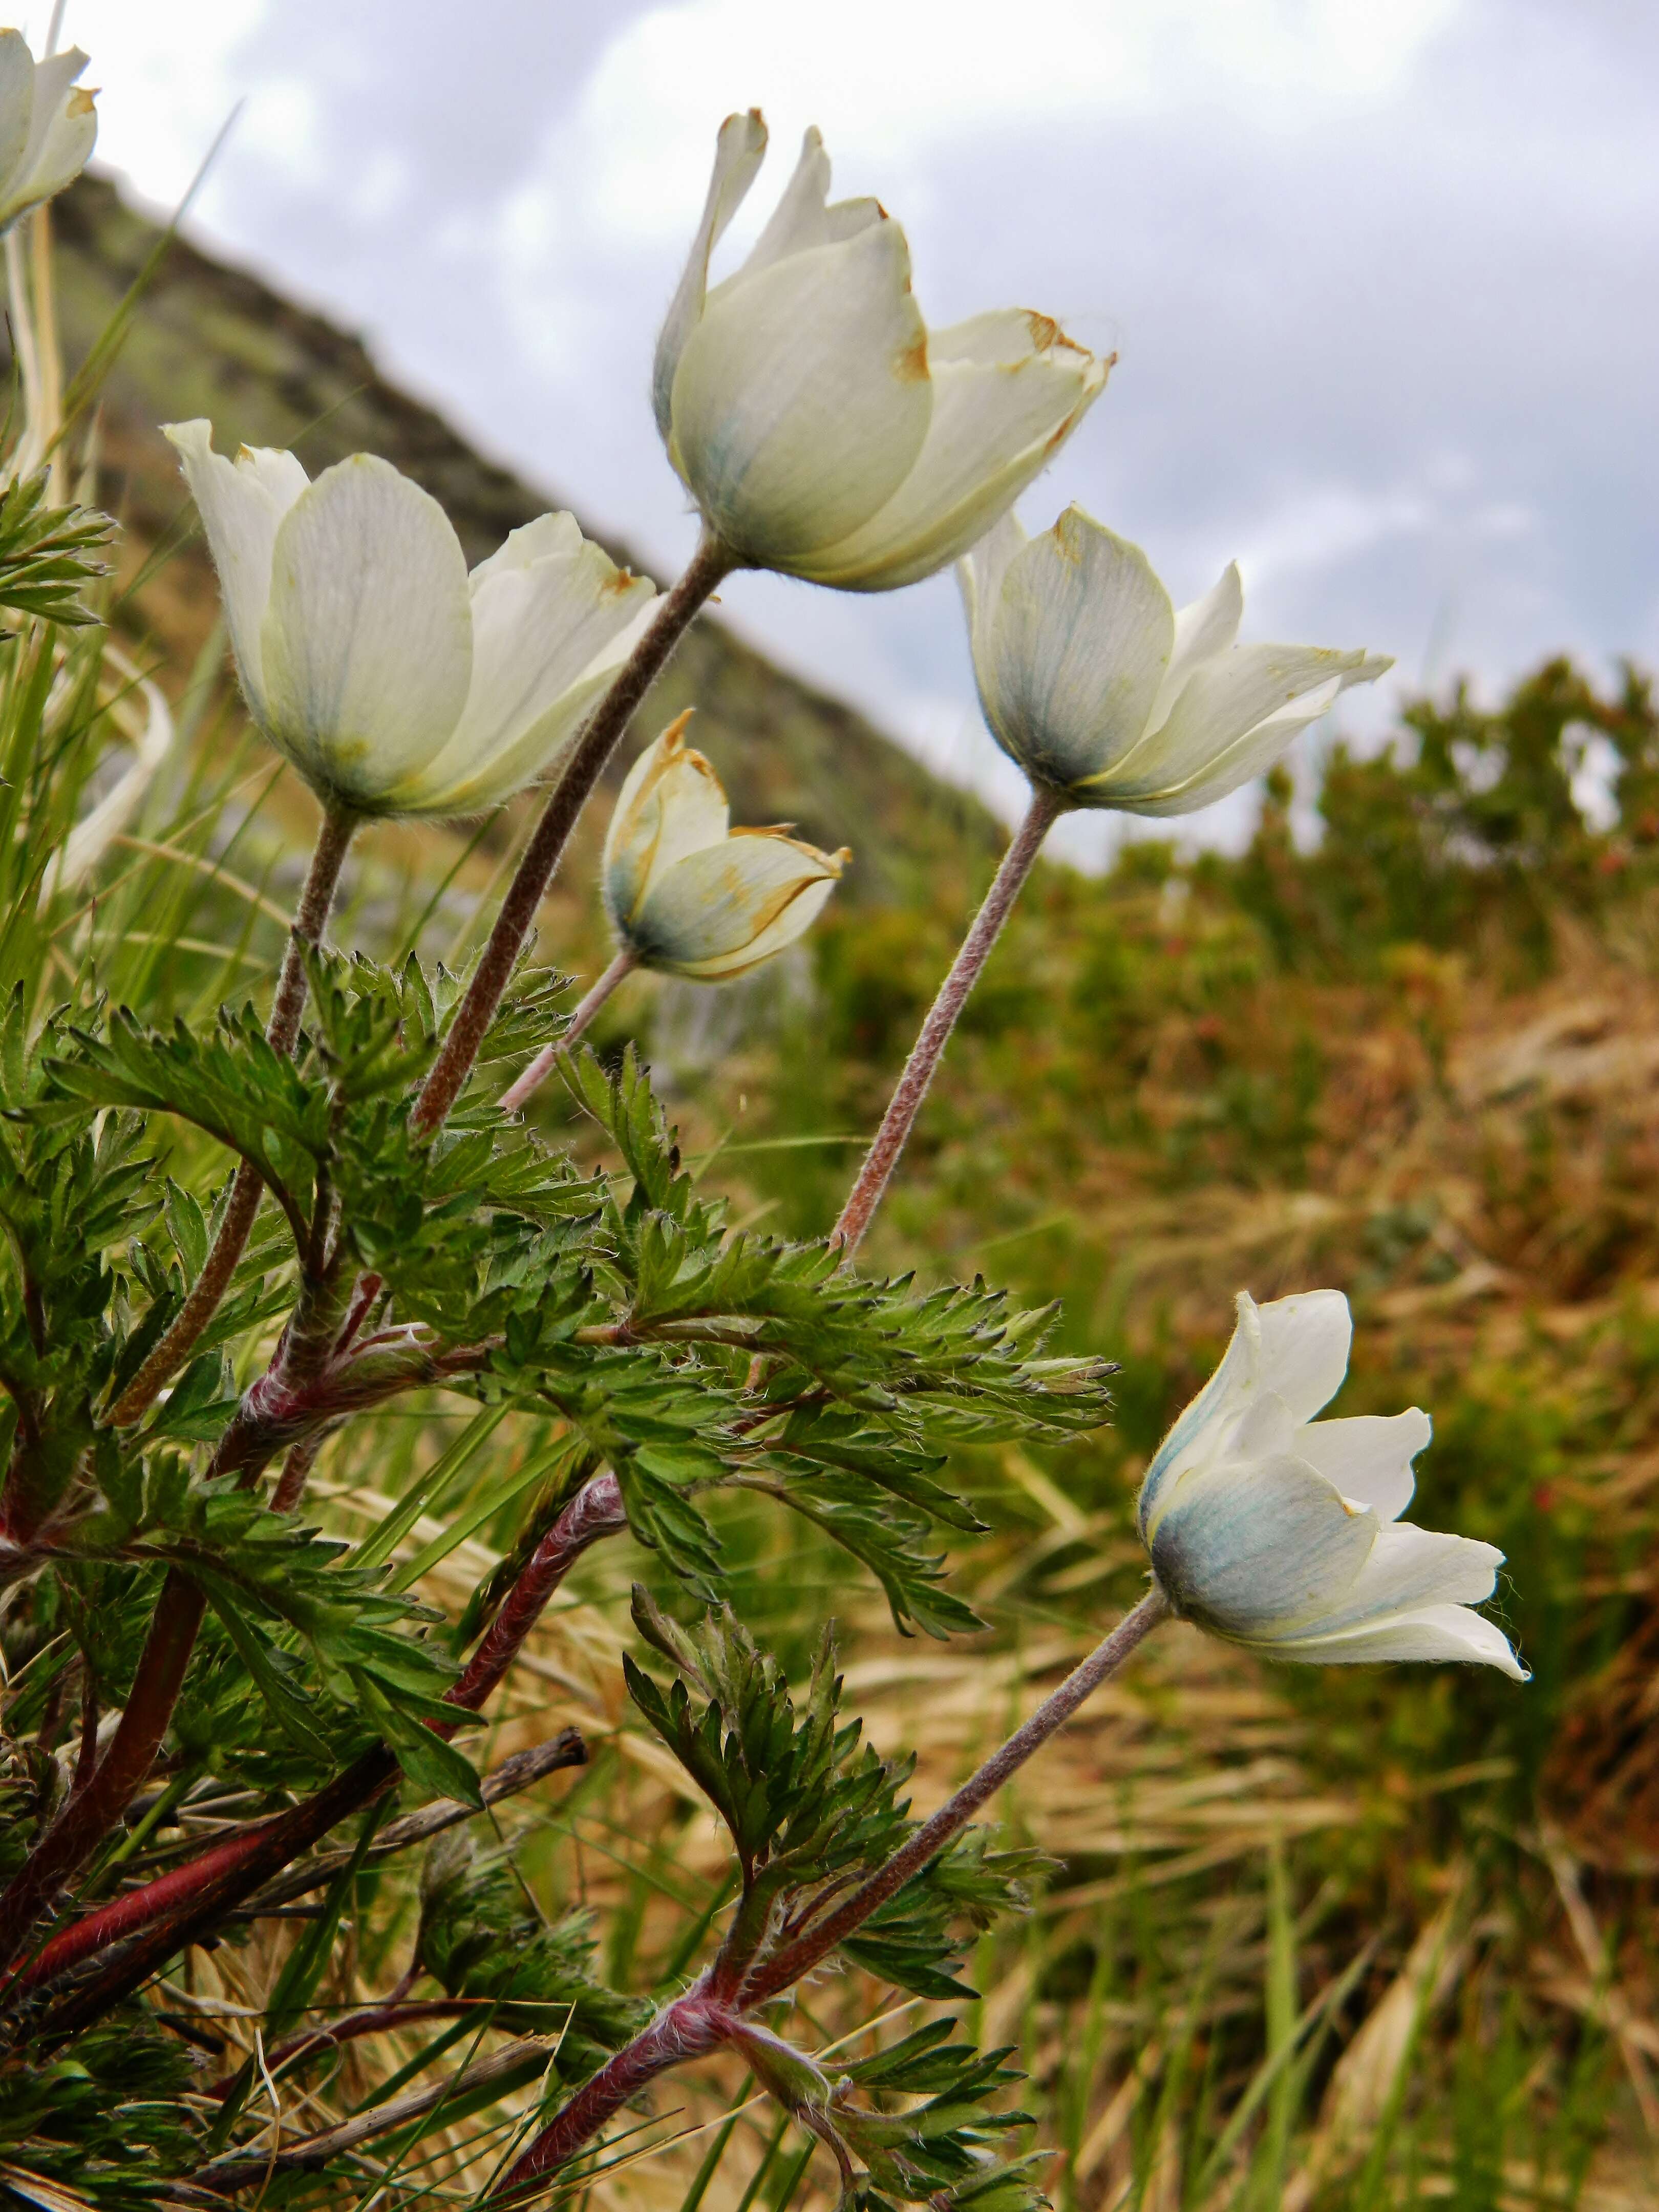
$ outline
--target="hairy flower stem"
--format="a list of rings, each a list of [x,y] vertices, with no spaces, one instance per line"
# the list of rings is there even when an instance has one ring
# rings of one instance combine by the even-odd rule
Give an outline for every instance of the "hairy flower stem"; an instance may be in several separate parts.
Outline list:
[[[143,1982],[157,1966],[212,1927],[354,1811],[365,1807],[397,1778],[397,1763],[389,1748],[375,1745],[309,1799],[120,1897],[53,1938],[25,1972],[28,1982],[37,1984],[109,1945],[152,1929],[153,1934],[113,1962],[108,1985],[100,1980],[71,1996],[72,2025],[81,2025]],[[446,1701],[468,1712],[478,1710],[504,1677],[544,1608],[578,1558],[595,1541],[627,1527],[617,1478],[605,1472],[584,1485],[544,1537]]]
[[[545,1078],[560,1055],[569,1051],[621,982],[638,964],[637,956],[629,950],[619,952],[580,1000],[563,1036],[536,1054],[498,1101],[498,1108],[504,1113],[516,1113]]]
[[[1012,1775],[1057,1731],[1170,1613],[1169,1602],[1156,1585],[1046,1701],[907,1842],[845,1902],[758,1967],[729,2000],[718,1995],[707,1974],[579,2088],[516,2161],[487,2203],[526,2194],[576,2156],[617,2111],[664,2071],[739,2037],[745,2016],[782,1993],[815,1968],[946,1846]]]
[[[695,617],[738,561],[720,541],[706,537],[584,728],[557,781],[502,902],[488,943],[416,1103],[411,1125],[417,1133],[430,1133],[441,1127],[460,1092],[525,944],[534,927],[538,908],[580,813],[639,704]]]
[[[187,1358],[225,1294],[252,1230],[264,1188],[258,1172],[246,1160],[238,1167],[224,1214],[200,1273],[179,1312],[115,1403],[109,1418],[118,1426],[137,1422]],[[294,1053],[307,994],[306,955],[320,942],[358,817],[333,807],[325,812],[295,916],[265,1034],[271,1048],[285,1059]]]
[[[1058,796],[1044,789],[1035,789],[1026,814],[1006,853],[992,885],[927,1015],[878,1132],[829,1240],[849,1258],[856,1249],[896,1169],[949,1038],[1050,829],[1063,808]]]

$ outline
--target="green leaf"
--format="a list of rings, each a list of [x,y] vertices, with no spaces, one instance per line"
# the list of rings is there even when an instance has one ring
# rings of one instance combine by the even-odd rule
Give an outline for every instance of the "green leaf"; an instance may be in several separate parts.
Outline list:
[[[410,1780],[434,1797],[454,1799],[479,1809],[483,1804],[479,1778],[471,1762],[455,1747],[394,1706],[364,1671],[354,1669],[354,1679],[367,1706]]]

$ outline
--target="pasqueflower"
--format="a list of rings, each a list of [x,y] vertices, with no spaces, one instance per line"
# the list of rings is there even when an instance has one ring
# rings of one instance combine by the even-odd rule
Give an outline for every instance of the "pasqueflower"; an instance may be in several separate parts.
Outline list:
[[[1430,1441],[1431,1422],[1422,1411],[1315,1421],[1346,1376],[1352,1331],[1346,1298],[1327,1289],[1259,1305],[1241,1293],[1236,1331],[1222,1364],[1162,1443],[1141,1484],[1137,1516],[1155,1578],[1176,1612],[1212,1633],[1268,1657],[1316,1663],[1419,1660],[1480,1662],[1525,1680],[1528,1677],[1495,1623],[1469,1608],[1491,1595],[1503,1554],[1486,1543],[1400,1522],[1414,1489],[1412,1462]]]
[[[469,574],[459,538],[438,502],[382,459],[359,453],[328,468],[313,483],[291,453],[244,447],[234,462],[212,452],[210,424],[202,420],[167,428],[207,530],[245,696],[254,721],[326,802],[366,815],[459,816],[487,810],[549,770],[598,700],[653,611],[654,586],[615,565],[567,514],[546,514],[520,528]]]
[[[671,459],[713,533],[738,562],[851,590],[890,590],[930,574],[964,551],[1011,504],[1074,428],[1103,385],[1109,366],[1066,338],[1051,318],[1019,309],[995,311],[930,331],[911,293],[908,250],[902,229],[872,198],[829,204],[830,162],[817,130],[808,131],[796,173],[749,257],[733,275],[709,289],[709,255],[753,183],[768,138],[757,111],[723,124],[707,202],[684,275],[659,336],[653,384],[657,421]]]
[[[1073,808],[1110,808],[1152,816],[1187,813],[1224,796],[1271,766],[1298,731],[1321,716],[1346,686],[1373,681],[1393,665],[1388,657],[1311,647],[1235,643],[1243,606],[1239,572],[1231,565],[1207,596],[1178,612],[1142,551],[1072,505],[1042,536],[1028,540],[1016,517],[1005,515],[958,567],[981,708],[994,738],[1034,782]]]
[[[689,714],[682,715],[635,761],[621,793],[605,845],[601,880],[606,911],[621,947],[640,965],[692,980],[711,981],[732,978],[783,949],[803,933],[819,912],[851,856],[846,849],[830,854],[793,836],[785,827],[732,830],[726,793],[707,758],[683,741]]]
[[[88,60],[85,53],[73,47],[36,63],[21,31],[0,29],[0,231],[64,188],[80,173],[94,149],[98,131],[94,93],[74,83]]]

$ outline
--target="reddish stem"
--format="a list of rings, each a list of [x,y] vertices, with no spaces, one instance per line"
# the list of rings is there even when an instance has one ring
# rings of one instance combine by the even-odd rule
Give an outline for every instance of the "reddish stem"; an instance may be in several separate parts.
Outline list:
[[[85,1787],[76,1790],[0,1899],[0,1970],[11,1965],[26,1946],[37,1920],[65,1881],[82,1865],[122,1814],[148,1774],[172,1715],[204,1610],[205,1600],[198,1589],[176,1571],[168,1571],[128,1700],[110,1745]]]
[[[858,1246],[894,1172],[951,1032],[1049,830],[1063,807],[1056,794],[1036,787],[1023,822],[1007,849],[990,889],[927,1015],[877,1134],[829,1240],[850,1256]]]
[[[154,1936],[117,1963],[121,1990],[138,1984],[151,1970],[242,1902],[352,1811],[366,1806],[397,1777],[396,1759],[386,1746],[376,1746],[302,1803],[225,1841],[86,1916],[47,1944],[23,1973],[35,1985],[124,1938],[154,1928]],[[447,1692],[447,1701],[469,1712],[478,1709],[507,1673],[545,1606],[576,1559],[595,1541],[627,1527],[618,1484],[608,1472],[586,1483],[543,1538],[459,1679]],[[84,2008],[94,1992],[88,1990],[68,2001],[76,2027],[112,1999],[105,1995],[93,2010]]]
[[[222,1299],[252,1227],[264,1188],[258,1171],[245,1160],[239,1165],[223,1216],[201,1271],[181,1310],[117,1401],[109,1418],[118,1426],[137,1422],[186,1358]],[[281,1057],[291,1057],[297,1038],[307,993],[306,956],[321,939],[358,817],[331,807],[325,812],[294,919],[265,1034],[267,1041]]]
[[[574,2158],[614,2113],[662,2073],[738,2035],[748,2015],[811,1972],[944,1849],[1006,1782],[1076,1711],[1171,1610],[1157,1584],[1018,1731],[849,1899],[751,1974],[732,2002],[720,1999],[706,1975],[579,2089],[529,2146],[486,2203],[524,2192]]]

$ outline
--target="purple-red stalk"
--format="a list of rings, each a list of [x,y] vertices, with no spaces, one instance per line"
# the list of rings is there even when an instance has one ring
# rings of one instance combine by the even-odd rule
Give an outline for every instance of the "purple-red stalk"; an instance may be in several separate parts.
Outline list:
[[[1171,1609],[1156,1585],[1040,1707],[913,1836],[848,1899],[754,1971],[730,2000],[717,1995],[707,1973],[575,2092],[523,2153],[486,2203],[491,2205],[525,2194],[568,2164],[616,2113],[661,2073],[735,2039],[745,2018],[812,1971],[961,1832],[976,1813],[1125,1660]]]
[[[849,1258],[857,1248],[895,1170],[952,1030],[1053,823],[1062,809],[1059,798],[1043,788],[1035,789],[1026,814],[1006,851],[991,887],[930,1010],[854,1186],[829,1238]]]

